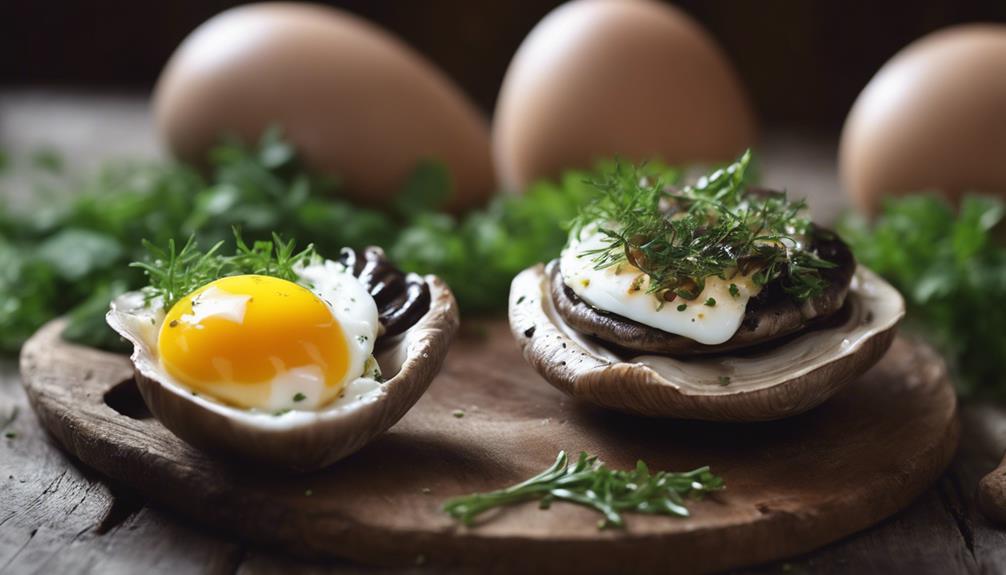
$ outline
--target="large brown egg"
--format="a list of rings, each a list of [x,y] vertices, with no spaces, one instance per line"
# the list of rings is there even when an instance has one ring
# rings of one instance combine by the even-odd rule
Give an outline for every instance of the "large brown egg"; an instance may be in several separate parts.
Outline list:
[[[181,159],[200,163],[222,134],[231,133],[254,142],[268,126],[278,125],[301,152],[308,166],[341,177],[346,195],[365,203],[382,204],[395,194],[421,159],[439,159],[448,166],[455,185],[455,207],[477,206],[495,190],[487,122],[460,90],[432,64],[390,34],[352,15],[331,8],[297,3],[265,3],[230,9],[204,23],[182,43],[165,67],[154,92],[154,108],[157,127],[170,150]]]
[[[876,211],[882,196],[928,190],[940,190],[953,199],[967,191],[1006,192],[1006,25],[967,25],[936,32],[909,45],[882,67],[859,96],[846,121],[842,135],[839,160],[842,181],[860,208],[868,212]]]
[[[565,169],[592,167],[598,159],[616,156],[634,161],[658,158],[671,163],[728,161],[754,143],[755,123],[743,86],[725,54],[702,27],[677,8],[648,0],[574,0],[549,13],[530,33],[509,65],[497,104],[493,125],[493,150],[496,169],[506,187],[519,190],[535,179],[553,177]]]

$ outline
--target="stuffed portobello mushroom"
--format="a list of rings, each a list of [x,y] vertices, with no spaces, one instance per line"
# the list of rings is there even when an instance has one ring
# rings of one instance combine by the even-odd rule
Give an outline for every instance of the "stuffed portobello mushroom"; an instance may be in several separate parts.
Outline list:
[[[582,208],[560,257],[543,266],[529,269],[515,279],[511,292],[510,323],[527,359],[554,385],[608,406],[639,413],[711,419],[770,419],[796,413],[817,404],[875,362],[890,343],[904,307],[896,291],[856,262],[847,245],[836,234],[812,222],[804,202],[791,200],[785,192],[754,187],[746,183],[750,154],[685,186],[672,185],[621,167],[597,182],[598,196]],[[624,382],[627,378],[650,381],[658,396],[676,398],[671,403],[634,401]],[[730,408],[724,397],[779,394],[785,390],[785,398],[750,410]],[[705,410],[683,405],[678,396],[694,392],[705,397]],[[604,379],[621,388],[604,391],[600,402],[592,390]],[[838,334],[837,347],[825,341]],[[748,361],[739,371],[735,363]]]

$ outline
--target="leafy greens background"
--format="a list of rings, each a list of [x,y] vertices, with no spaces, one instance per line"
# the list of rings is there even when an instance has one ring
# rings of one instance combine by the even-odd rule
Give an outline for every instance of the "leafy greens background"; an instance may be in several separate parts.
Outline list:
[[[383,211],[361,207],[340,198],[338,181],[309,173],[299,165],[295,151],[274,131],[269,131],[255,147],[228,142],[211,153],[212,175],[208,179],[188,166],[167,163],[113,164],[64,193],[25,212],[0,205],[0,351],[12,353],[43,323],[61,314],[70,314],[65,337],[84,344],[122,350],[122,344],[103,322],[108,303],[116,294],[143,286],[145,277],[128,263],[145,257],[142,238],[164,246],[169,239],[194,235],[202,245],[231,240],[232,226],[239,226],[247,240],[267,239],[273,231],[302,242],[312,241],[321,254],[333,257],[342,246],[383,245],[398,264],[407,270],[440,275],[452,286],[464,313],[500,312],[505,308],[510,281],[522,268],[556,256],[567,238],[563,224],[574,219],[580,206],[595,193],[589,172],[568,172],[558,182],[533,184],[523,195],[498,195],[485,209],[457,218],[436,209],[450,194],[450,179],[443,166],[432,162],[420,163],[392,206]],[[936,196],[916,196],[890,200],[874,223],[851,215],[840,222],[839,230],[861,262],[888,278],[905,296],[910,310],[905,326],[933,341],[947,358],[963,393],[1006,398],[1006,246],[1003,221],[1006,208],[1001,200],[982,197],[965,198],[958,211]],[[31,159],[39,171],[58,172],[63,168],[60,156],[47,149]],[[647,173],[676,177],[676,171],[655,163],[647,167]],[[0,172],[8,169],[9,159],[0,151]],[[614,163],[599,165],[601,171],[612,169]]]

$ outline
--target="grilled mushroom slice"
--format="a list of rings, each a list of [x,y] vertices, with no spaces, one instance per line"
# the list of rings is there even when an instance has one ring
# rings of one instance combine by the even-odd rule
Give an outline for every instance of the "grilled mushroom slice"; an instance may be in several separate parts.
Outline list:
[[[584,334],[569,324],[553,303],[553,277],[540,264],[521,272],[512,283],[509,304],[510,327],[528,362],[550,383],[571,396],[605,407],[634,414],[704,420],[749,421],[778,419],[801,413],[825,401],[847,383],[858,377],[881,358],[894,339],[897,324],[904,314],[904,302],[899,292],[863,265],[855,269],[845,301],[846,312],[841,321],[824,329],[807,330],[777,345],[761,347],[742,353],[684,359],[625,350]]]
[[[824,321],[842,309],[856,266],[855,260],[847,245],[832,232],[819,228],[813,228],[811,248],[823,259],[836,264],[835,268],[821,270],[822,279],[829,284],[821,293],[805,302],[798,302],[783,292],[778,280],[768,285],[749,303],[741,326],[731,339],[721,344],[705,345],[688,338],[650,327],[616,314],[597,309],[582,300],[564,283],[557,260],[552,261],[546,268],[551,287],[551,297],[556,310],[568,325],[581,332],[630,350],[680,356],[725,352],[766,343],[797,332]]]
[[[343,397],[317,411],[292,411],[279,414],[236,408],[192,392],[171,379],[158,364],[155,321],[136,321],[138,310],[144,309],[143,296],[138,292],[127,293],[115,300],[106,318],[109,325],[132,344],[136,383],[150,411],[163,425],[186,442],[210,452],[296,471],[320,469],[354,452],[397,422],[419,399],[441,367],[460,320],[454,296],[446,284],[435,276],[406,275],[389,265],[378,248],[365,250],[361,270],[370,270],[371,278],[362,282],[375,297],[383,330],[374,351],[383,378],[360,378],[346,387]]]

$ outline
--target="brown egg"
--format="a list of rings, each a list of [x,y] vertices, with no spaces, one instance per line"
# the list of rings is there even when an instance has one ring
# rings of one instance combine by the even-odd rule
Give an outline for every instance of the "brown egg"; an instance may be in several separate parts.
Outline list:
[[[390,34],[350,14],[326,7],[294,3],[265,3],[230,9],[204,23],[185,40],[170,59],[153,93],[156,124],[165,143],[178,158],[199,163],[223,133],[232,133],[254,142],[269,125],[278,125],[301,152],[308,166],[339,176],[349,197],[372,205],[386,202],[396,193],[420,159],[441,159],[451,171],[455,187],[455,208],[479,205],[495,190],[487,122],[460,90],[428,61]]]
[[[519,190],[535,179],[553,177],[565,169],[592,167],[598,159],[616,156],[635,161],[657,158],[672,163],[728,161],[755,142],[755,121],[741,82],[723,51],[700,25],[676,8],[648,0],[575,0],[557,8],[543,19],[524,40],[506,73],[493,120],[493,153],[497,172],[506,187]]]
[[[941,189],[951,199],[967,191],[1006,192],[1006,25],[970,25],[946,29],[929,35],[906,47],[880,69],[855,102],[843,129],[839,158],[842,181],[860,208],[868,212],[875,211],[884,195]]]

